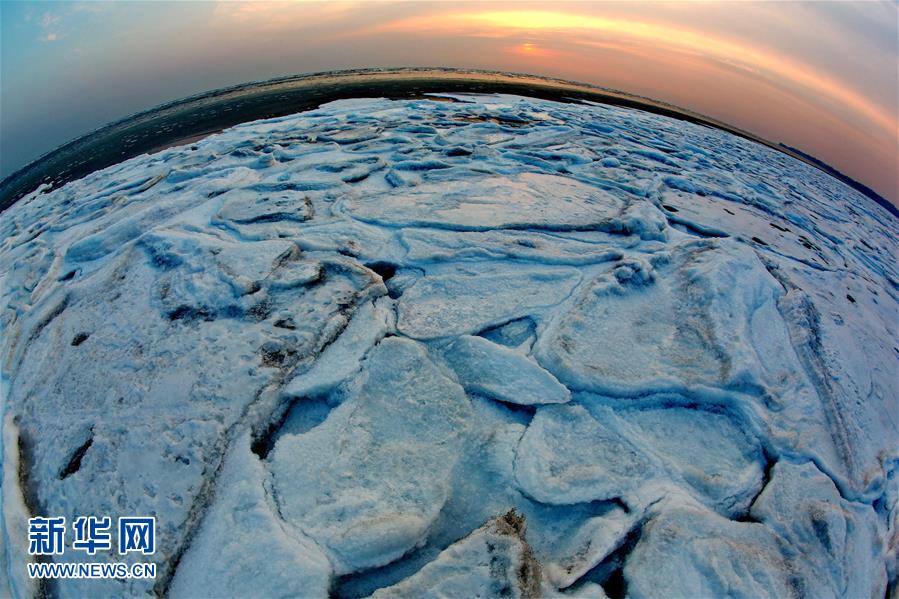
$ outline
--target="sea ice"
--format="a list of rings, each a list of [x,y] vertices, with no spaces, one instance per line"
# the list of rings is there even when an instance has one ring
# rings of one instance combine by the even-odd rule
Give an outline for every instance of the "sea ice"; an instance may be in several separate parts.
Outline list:
[[[899,313],[896,220],[880,207],[826,174],[777,151],[715,129],[631,109],[499,95],[451,94],[436,98],[339,100],[305,113],[246,123],[194,143],[131,159],[55,189],[43,186],[7,209],[0,220],[0,389],[4,424],[0,593],[16,596],[420,596],[884,596],[896,589],[899,518],[899,416],[896,379]],[[156,555],[121,557],[158,564],[157,579],[31,581],[26,573],[29,515],[155,515]],[[113,559],[75,551],[68,536],[66,552],[45,559],[62,563]]]
[[[244,434],[227,456],[219,479],[217,496],[189,549],[183,557],[169,592],[172,597],[281,596],[326,596],[331,583],[331,566],[325,554],[309,539],[280,519],[267,490],[268,481],[265,468],[251,451],[249,434]]]
[[[734,596],[755,597],[784,597],[803,596],[805,592],[802,582],[808,572],[801,572],[801,560],[791,561],[784,554],[775,534],[763,524],[751,522],[735,522],[694,507],[682,506],[666,510],[647,524],[624,569],[624,575],[627,581],[628,596],[638,598],[659,596],[660,589],[664,589],[664,596],[681,598]]]
[[[489,263],[485,265],[460,266],[420,279],[404,292],[398,303],[398,331],[413,338],[424,339],[474,333],[512,320],[542,312],[563,301],[572,292],[581,277],[577,270],[566,268],[496,265]]]
[[[530,359],[512,350],[477,336],[460,336],[442,350],[444,358],[454,371],[467,392],[480,394],[502,401],[524,405],[564,403],[570,399],[570,392],[554,377]]]
[[[449,493],[449,480],[460,445],[466,433],[471,409],[462,388],[438,371],[420,343],[394,338],[383,340],[369,356],[360,387],[319,426],[303,434],[282,436],[272,453],[273,488],[282,516],[327,549],[338,574],[384,565],[421,543]]]
[[[524,538],[525,519],[511,510],[474,531],[466,538],[452,545],[417,573],[396,585],[380,589],[372,595],[373,599],[400,597],[416,598],[425,596],[442,597],[508,597],[517,599],[537,596],[540,592],[541,570]]]
[[[652,475],[658,467],[651,458],[643,453],[610,423],[592,417],[582,405],[548,407],[540,409],[528,428],[518,448],[515,469],[516,478],[525,493],[539,502],[563,505],[625,497]]]

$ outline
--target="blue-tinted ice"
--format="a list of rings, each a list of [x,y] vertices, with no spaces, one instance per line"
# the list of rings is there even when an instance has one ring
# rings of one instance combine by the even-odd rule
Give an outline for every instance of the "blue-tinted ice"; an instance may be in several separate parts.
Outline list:
[[[847,186],[783,154],[724,132],[635,110],[500,96],[458,95],[428,101],[363,99],[331,103],[311,112],[238,126],[199,142],[127,161],[49,192],[39,189],[4,212],[0,221],[3,423],[3,525],[0,594],[33,595],[40,590],[26,575],[25,518],[33,511],[46,515],[156,515],[158,580],[60,581],[52,590],[62,597],[156,593],[174,596],[565,596],[881,596],[897,568],[899,447],[897,226],[892,216]],[[92,559],[69,550],[59,561]]]

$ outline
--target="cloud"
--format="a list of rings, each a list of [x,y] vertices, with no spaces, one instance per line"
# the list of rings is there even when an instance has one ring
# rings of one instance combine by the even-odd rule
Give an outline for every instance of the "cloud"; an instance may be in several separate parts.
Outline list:
[[[109,3],[103,2],[92,1],[90,2],[77,2],[71,5],[72,12],[83,13],[100,14],[106,12],[110,5]]]
[[[50,11],[44,11],[37,20],[37,24],[41,31],[36,40],[42,42],[54,42],[62,38],[58,30],[61,20],[60,15]],[[30,15],[26,15],[26,20],[30,20]]]
[[[213,14],[213,26],[235,26],[245,27],[255,31],[310,30],[327,23],[340,23],[342,19],[353,14],[360,6],[360,2],[348,2],[340,1],[324,3],[307,1],[237,1],[221,0],[216,4]]]
[[[553,49],[547,48],[536,43],[532,42],[524,42],[526,43],[519,44],[507,49],[508,52],[517,55],[530,58],[546,58],[559,56],[561,53]]]
[[[53,27],[57,25],[60,21],[60,17],[56,14],[52,13],[48,11],[43,13],[39,20],[39,25],[45,29]]]
[[[500,10],[454,12],[403,19],[378,27],[383,32],[424,32],[430,36],[436,31],[457,35],[492,36],[531,34],[544,31],[556,34],[592,36],[601,41],[607,41],[611,38],[636,42],[651,42],[659,53],[674,50],[696,53],[783,85],[787,84],[807,97],[817,97],[834,105],[848,108],[853,115],[867,121],[870,129],[891,132],[896,132],[897,122],[892,110],[886,110],[849,85],[828,73],[800,60],[737,39],[714,35],[707,31],[695,30],[681,24],[622,17],[606,17],[549,10]]]

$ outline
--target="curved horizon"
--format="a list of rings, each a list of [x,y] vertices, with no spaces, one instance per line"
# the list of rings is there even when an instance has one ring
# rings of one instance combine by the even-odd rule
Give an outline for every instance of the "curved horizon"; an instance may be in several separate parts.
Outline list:
[[[568,84],[629,97],[667,106],[687,114],[692,114],[753,136],[773,144],[777,142],[768,140],[749,131],[744,131],[734,125],[659,99],[583,81],[553,77],[536,73],[448,67],[433,65],[407,66],[367,67],[345,69],[340,69],[284,74],[264,79],[252,80],[211,89],[188,95],[163,101],[153,106],[118,116],[88,131],[76,135],[54,146],[0,179],[0,184],[65,147],[90,137],[103,130],[148,115],[189,102],[258,86],[264,86],[330,75],[338,76],[360,74],[394,73],[404,71],[412,73],[439,71],[456,74],[481,74],[520,77],[545,81],[549,83]]]
[[[24,195],[44,184],[54,188],[133,157],[192,142],[240,123],[304,112],[336,99],[375,97],[400,98],[441,93],[502,93],[567,101],[585,100],[637,109],[711,126],[767,146],[824,171],[859,191],[898,216],[895,206],[874,192],[814,157],[794,148],[768,140],[729,124],[666,102],[588,83],[530,74],[477,69],[457,69],[445,67],[397,67],[336,70],[283,76],[210,90],[164,103],[150,109],[122,117],[58,146],[0,180],[0,213]],[[236,105],[229,103],[255,104],[253,108],[231,112]]]
[[[560,3],[546,8],[524,2],[484,3],[389,3],[239,2],[158,4],[26,2],[2,4],[2,27],[0,176],[5,176],[56,147],[117,119],[208,90],[294,73],[403,64],[532,73],[606,87],[672,104],[815,156],[894,202],[899,202],[897,112],[897,8],[895,4],[752,3]]]

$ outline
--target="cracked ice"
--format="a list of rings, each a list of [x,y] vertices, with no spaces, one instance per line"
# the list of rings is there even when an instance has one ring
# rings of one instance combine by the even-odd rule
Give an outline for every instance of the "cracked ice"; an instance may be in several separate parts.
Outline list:
[[[0,594],[227,596],[381,597],[454,596],[883,596],[897,569],[899,447],[896,372],[899,355],[896,220],[858,193],[804,163],[728,133],[630,109],[490,95],[448,95],[416,100],[347,99],[296,115],[240,125],[195,143],[128,160],[51,191],[39,189],[4,212],[0,227],[3,405],[3,534]],[[24,523],[28,515],[154,515],[157,520],[157,580],[66,580],[42,587],[26,577]],[[70,551],[54,560],[92,559]]]

